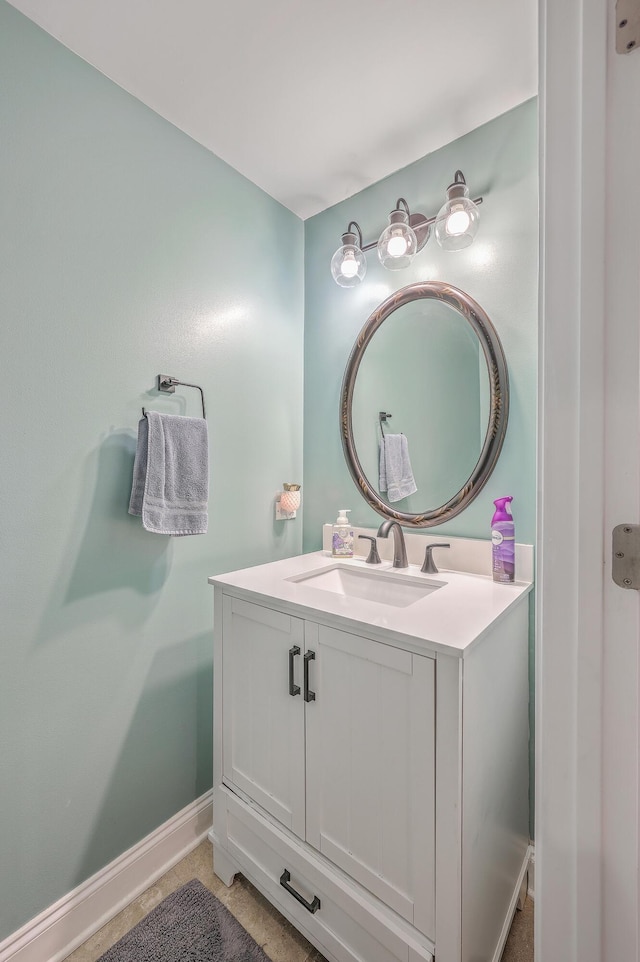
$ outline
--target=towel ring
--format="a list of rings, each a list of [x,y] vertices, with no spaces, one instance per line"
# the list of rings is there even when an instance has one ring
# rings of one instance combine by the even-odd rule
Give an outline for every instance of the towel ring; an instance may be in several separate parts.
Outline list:
[[[387,419],[391,418],[392,414],[387,412],[381,411],[379,414],[379,419],[380,429],[383,437],[385,437],[384,431],[383,422],[386,423]]]
[[[203,389],[199,385],[181,381],[171,376],[161,374],[157,376],[158,386],[158,390],[164,393],[175,393],[175,388],[177,385],[191,387],[200,390],[202,407],[202,418],[206,419],[204,395]],[[142,406],[142,413],[145,418],[147,411]]]

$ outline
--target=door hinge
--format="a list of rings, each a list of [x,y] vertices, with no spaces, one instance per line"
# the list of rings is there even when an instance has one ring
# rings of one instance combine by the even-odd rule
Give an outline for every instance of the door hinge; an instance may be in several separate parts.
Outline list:
[[[640,0],[617,0],[615,9],[616,23],[615,35],[616,39],[616,53],[627,54],[640,47]]]
[[[630,524],[620,524],[613,529],[612,544],[612,579],[620,588],[640,590],[640,525]]]

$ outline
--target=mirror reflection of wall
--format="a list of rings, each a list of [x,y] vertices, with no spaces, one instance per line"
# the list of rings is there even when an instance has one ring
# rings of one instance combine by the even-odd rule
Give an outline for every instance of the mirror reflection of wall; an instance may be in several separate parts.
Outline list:
[[[392,504],[399,510],[414,513],[443,504],[465,484],[477,463],[487,431],[490,389],[486,361],[477,336],[465,318],[447,304],[433,300],[420,300],[404,305],[393,312],[374,334],[364,354],[356,379],[353,397],[353,434],[356,451],[366,477],[377,491],[380,431],[379,411],[391,412],[392,418],[383,426],[386,434],[406,434],[417,492]],[[383,499],[389,501],[386,493],[380,492]]]

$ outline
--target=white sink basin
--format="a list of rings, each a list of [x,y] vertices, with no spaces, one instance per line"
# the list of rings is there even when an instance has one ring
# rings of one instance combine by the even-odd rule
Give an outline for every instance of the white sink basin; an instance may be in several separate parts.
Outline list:
[[[382,570],[357,568],[344,564],[337,564],[286,579],[296,583],[345,596],[397,607],[406,607],[420,601],[443,585],[442,583],[430,582],[418,577]]]

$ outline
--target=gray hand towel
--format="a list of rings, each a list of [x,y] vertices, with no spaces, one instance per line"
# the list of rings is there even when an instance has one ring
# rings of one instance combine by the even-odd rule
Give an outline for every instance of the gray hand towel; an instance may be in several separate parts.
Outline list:
[[[206,420],[202,419],[148,412],[139,422],[129,513],[141,516],[145,530],[156,533],[177,536],[193,535],[206,533],[208,526],[208,436]]]
[[[379,489],[382,493],[386,490],[389,502],[395,502],[404,498],[417,491],[409,457],[407,437],[403,434],[387,434],[380,440],[379,461]]]

